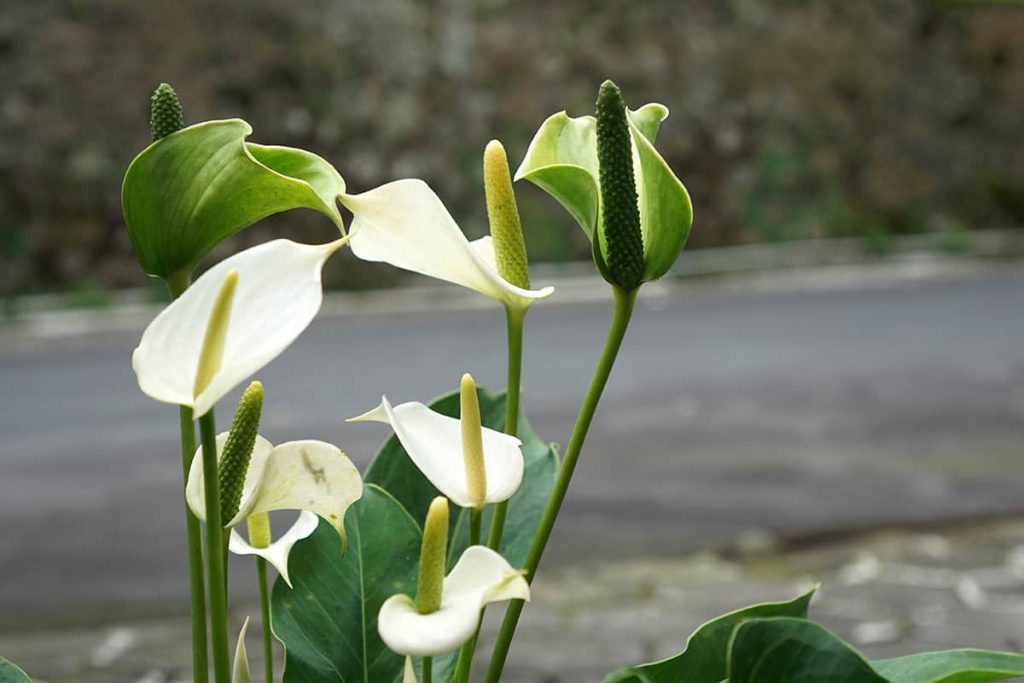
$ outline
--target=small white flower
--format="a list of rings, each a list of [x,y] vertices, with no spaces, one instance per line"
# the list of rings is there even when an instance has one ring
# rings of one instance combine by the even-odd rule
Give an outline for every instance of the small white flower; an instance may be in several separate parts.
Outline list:
[[[378,631],[388,647],[397,653],[409,656],[432,656],[455,650],[470,639],[478,627],[482,608],[490,603],[514,599],[529,600],[529,587],[521,572],[512,568],[500,554],[484,546],[471,546],[465,551],[443,583],[440,610],[425,614],[419,612],[413,599],[405,595],[394,595],[382,605],[378,619]]]
[[[401,444],[413,462],[430,482],[445,496],[461,507],[474,508],[480,504],[471,494],[464,457],[460,420],[440,414],[420,402],[409,402],[392,407],[385,395],[379,407],[347,421],[374,421],[390,424]],[[496,503],[507,500],[518,490],[523,478],[524,462],[519,438],[484,427],[482,433],[486,490],[483,504]]]
[[[469,242],[440,199],[424,181],[417,179],[404,179],[389,183],[360,194],[341,194],[339,200],[354,214],[350,231],[352,252],[363,260],[388,263],[397,267],[464,286],[510,306],[524,308],[537,299],[549,296],[554,290],[550,286],[536,291],[523,289],[509,283],[499,275],[491,238],[487,237]]]
[[[166,307],[146,328],[132,360],[141,390],[155,400],[191,407],[194,419],[202,416],[223,396],[276,357],[295,340],[314,318],[322,302],[321,268],[328,257],[345,243],[344,239],[323,245],[306,245],[284,240],[275,240],[240,252],[219,263],[206,272],[181,296]],[[198,380],[205,340],[211,325],[211,317],[227,280],[237,277],[237,286],[229,297],[224,314],[216,316],[214,336],[221,336],[215,362],[206,361],[210,377]]]
[[[303,511],[290,530],[267,547],[254,547],[233,530],[228,548],[237,554],[261,556],[274,566],[289,586],[288,557],[293,544],[313,533],[318,523],[318,516],[324,518],[344,537],[344,518],[346,510],[362,496],[362,479],[356,467],[343,452],[331,444],[312,440],[286,442],[275,447],[262,436],[257,436],[244,481],[238,513],[225,523],[225,528],[231,528],[246,520],[249,516],[276,510],[298,510]],[[205,490],[201,447],[194,457],[186,486],[186,501],[198,519],[205,520]],[[227,437],[226,432],[217,436],[218,460],[222,454]]]

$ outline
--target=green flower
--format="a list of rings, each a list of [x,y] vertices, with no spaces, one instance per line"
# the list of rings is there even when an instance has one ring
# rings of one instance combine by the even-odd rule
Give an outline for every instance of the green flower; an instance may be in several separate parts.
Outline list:
[[[532,182],[558,200],[580,225],[592,242],[594,261],[605,279],[623,289],[630,290],[664,275],[674,263],[688,236],[692,220],[692,207],[686,189],[654,147],[655,138],[661,123],[668,115],[667,108],[659,104],[648,104],[634,111],[626,107],[616,86],[608,80],[602,86],[598,102],[598,116],[570,117],[563,111],[548,118],[537,132],[515,177]]]

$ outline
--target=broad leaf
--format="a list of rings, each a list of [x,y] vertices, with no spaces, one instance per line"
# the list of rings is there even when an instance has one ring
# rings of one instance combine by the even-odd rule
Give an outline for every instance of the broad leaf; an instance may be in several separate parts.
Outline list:
[[[773,617],[745,620],[735,629],[729,650],[729,683],[844,683],[893,683],[876,671],[856,650],[823,627],[805,619],[786,617]]]
[[[541,441],[521,412],[518,424],[525,464],[522,486],[510,500],[502,542],[501,552],[513,567],[521,567],[553,485],[558,466],[558,459],[552,446]],[[377,484],[395,496],[416,520],[423,520],[431,500],[440,493],[416,468],[393,434],[386,441],[364,474],[364,482]],[[503,430],[505,422],[505,394],[477,388],[482,425],[497,430]],[[449,566],[453,565],[468,545],[469,513],[462,509],[452,515],[450,535]],[[460,409],[459,394],[455,391],[430,402],[431,408],[445,415],[458,417]],[[453,671],[457,653],[434,658],[434,677],[441,681]],[[490,525],[491,509],[490,505],[483,518],[482,531],[485,540]]]
[[[15,665],[2,657],[0,657],[0,683],[32,683],[32,680],[25,672]]]
[[[367,681],[389,683],[401,680],[404,660],[385,646],[377,631],[377,617],[384,600],[399,592],[414,596],[421,531],[419,526],[392,496],[375,486],[367,485],[361,500],[352,507],[346,517],[347,549],[343,554],[341,541],[336,531],[323,520],[314,534],[294,547],[290,560],[291,590],[280,578],[274,585],[272,600],[272,621],[274,633],[287,648],[284,683],[363,683]]]
[[[344,180],[330,164],[318,156],[299,149],[262,146],[244,142],[252,130],[244,120],[232,119],[196,124],[154,142],[134,159],[126,173],[122,189],[122,206],[126,225],[137,256],[146,273],[163,278],[188,275],[201,257],[223,239],[269,215],[296,208],[309,208],[327,215],[341,230],[342,222],[335,198],[345,190]]]
[[[787,602],[753,605],[718,617],[699,627],[690,637],[684,650],[671,658],[623,669],[608,675],[605,683],[697,683],[718,683],[726,678],[728,649],[729,642],[736,625],[746,619],[778,616],[805,617],[813,594],[813,590]]]
[[[980,683],[1005,680],[1024,676],[1024,655],[971,649],[923,653],[871,662],[875,669],[895,683]]]

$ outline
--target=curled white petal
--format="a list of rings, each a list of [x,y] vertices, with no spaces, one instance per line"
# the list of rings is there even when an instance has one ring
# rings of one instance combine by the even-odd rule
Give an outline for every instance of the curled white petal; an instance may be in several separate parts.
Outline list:
[[[354,254],[363,260],[389,263],[394,266],[464,286],[501,302],[519,306],[526,306],[533,300],[546,297],[554,291],[551,287],[535,290],[521,289],[504,280],[496,271],[493,247],[489,240],[469,242],[440,199],[424,181],[416,179],[403,179],[386,184],[361,194],[340,196],[340,200],[353,214],[350,245]]]
[[[378,408],[348,421],[375,421],[390,424],[400,442],[412,461],[439,491],[460,507],[474,507],[474,501],[470,495],[463,456],[460,420],[437,413],[421,403],[409,402],[392,407],[386,396]],[[523,478],[524,464],[520,439],[488,428],[483,428],[484,465],[486,474],[486,503],[495,503],[507,500],[518,490]]]
[[[405,662],[403,676],[403,683],[418,683],[413,665],[412,658],[407,656]]]
[[[263,558],[275,568],[288,586],[292,588],[288,568],[288,560],[292,547],[299,541],[311,535],[316,529],[319,523],[319,518],[314,512],[303,511],[288,531],[267,547],[259,548],[253,546],[235,530],[230,531],[229,550],[238,555],[255,555]]]
[[[245,510],[246,515],[277,510],[307,510],[315,513],[330,523],[342,534],[344,533],[344,516],[347,509],[362,496],[363,485],[359,470],[340,449],[326,442],[311,440],[286,442],[275,447],[265,461],[265,469],[259,476],[260,483],[249,506]]]
[[[232,675],[232,683],[250,683],[250,676],[245,639],[249,620],[247,616],[239,633],[235,654]]]
[[[321,270],[326,258],[343,244],[342,240],[323,245],[306,245],[284,240],[274,240],[240,252],[217,264],[204,274],[180,297],[165,308],[146,329],[131,359],[141,390],[156,400],[191,407],[196,418],[204,414],[229,391],[271,361],[293,342],[316,316],[322,301]],[[201,348],[212,306],[226,275],[232,270],[238,271],[238,283],[231,310],[222,363],[204,390],[196,397],[193,392]]]
[[[529,600],[529,586],[520,572],[512,568],[500,554],[484,546],[472,546],[465,551],[443,584],[441,608],[435,612],[421,615],[410,597],[398,594],[385,601],[379,613],[378,628],[380,635],[389,648],[398,653],[411,656],[433,656],[454,650],[466,642],[474,634],[479,623],[481,608],[489,603],[512,599]]]
[[[231,527],[244,520],[252,506],[255,493],[261,482],[262,475],[266,467],[265,463],[274,449],[273,445],[262,436],[257,435],[243,487],[238,514],[231,520],[226,520],[225,527]],[[205,482],[203,468],[203,455],[201,446],[194,455],[187,480],[185,493],[188,506],[200,520],[205,521],[206,517],[205,500]],[[216,439],[218,463],[222,455],[228,433],[223,431]]]

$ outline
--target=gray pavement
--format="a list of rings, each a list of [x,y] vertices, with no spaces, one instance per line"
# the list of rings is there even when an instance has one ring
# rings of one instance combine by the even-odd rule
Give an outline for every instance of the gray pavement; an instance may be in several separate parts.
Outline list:
[[[893,524],[1012,513],[1024,509],[1024,467],[1020,454],[1024,423],[1024,270],[1008,265],[921,278],[874,279],[869,268],[813,286],[705,287],[688,282],[666,286],[643,298],[593,430],[547,562],[554,566],[622,557],[672,557],[700,548],[813,536]],[[118,332],[58,340],[10,341],[0,348],[0,620],[0,633],[182,614],[186,606],[175,411],[139,394],[128,362],[139,333]],[[471,371],[483,384],[502,384],[503,322],[497,308],[390,315],[354,314],[324,317],[261,375],[268,394],[264,432],[270,439],[321,438],[337,443],[362,465],[387,431],[340,421],[375,404],[382,392],[395,400],[426,399],[454,387],[460,372]],[[537,305],[528,320],[524,402],[540,434],[552,440],[564,440],[604,335],[606,304]],[[242,575],[234,583],[243,601],[250,583]]]

